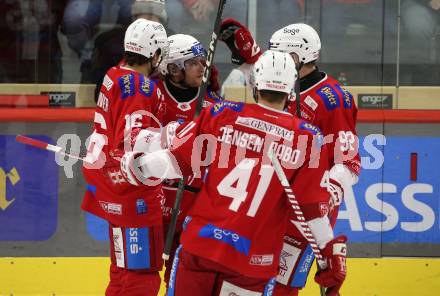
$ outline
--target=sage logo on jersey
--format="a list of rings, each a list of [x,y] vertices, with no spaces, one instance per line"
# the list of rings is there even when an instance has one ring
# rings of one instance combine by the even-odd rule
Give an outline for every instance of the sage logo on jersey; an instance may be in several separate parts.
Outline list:
[[[0,136],[0,223],[1,227],[0,236],[0,241],[40,241],[47,240],[55,233],[57,226],[58,192],[58,183],[59,169],[54,159],[54,155],[46,151],[16,142],[15,136]],[[54,144],[53,140],[46,136],[35,136],[30,137],[47,143]]]
[[[210,224],[206,224],[199,232],[199,236],[206,238],[214,239],[230,245],[239,252],[248,255],[250,247],[250,240],[246,238],[241,236],[234,232],[229,230],[220,228]]]

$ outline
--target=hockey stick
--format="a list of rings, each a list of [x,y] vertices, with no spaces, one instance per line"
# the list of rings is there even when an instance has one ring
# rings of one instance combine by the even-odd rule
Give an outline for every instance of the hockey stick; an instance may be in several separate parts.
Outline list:
[[[64,149],[62,147],[46,143],[47,142],[41,141],[36,139],[21,135],[17,135],[16,137],[16,141],[20,143],[38,148],[44,150],[51,151],[57,154],[82,161],[91,164],[91,163],[86,160],[78,154],[74,153],[66,153]]]
[[[275,171],[287,196],[295,215],[296,220],[298,221],[302,229],[303,234],[311,247],[314,254],[317,260],[318,266],[321,270],[327,268],[327,264],[322,255],[320,250],[317,245],[316,241],[305,219],[304,215],[294,194],[291,188],[288,180],[278,160],[272,150],[268,150],[268,155],[273,165]],[[325,296],[325,288],[320,286],[320,292],[321,296]]]
[[[203,74],[202,85],[200,86],[199,95],[197,102],[194,118],[197,118],[200,114],[203,106],[204,96],[206,92],[207,88],[207,83],[210,75],[212,63],[214,58],[218,37],[220,31],[221,19],[224,6],[227,0],[220,0],[218,6],[217,14],[212,35],[207,54],[206,66]],[[185,175],[179,182],[174,205],[172,211],[171,221],[168,230],[164,250],[162,256],[163,260],[168,260],[170,255],[173,238],[175,234],[176,225],[184,190],[185,184]]]

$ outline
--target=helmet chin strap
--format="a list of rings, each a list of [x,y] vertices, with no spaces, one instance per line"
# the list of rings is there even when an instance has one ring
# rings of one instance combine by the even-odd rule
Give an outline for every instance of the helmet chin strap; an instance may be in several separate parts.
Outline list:
[[[255,86],[252,90],[253,90],[253,98],[256,103],[258,103],[257,90]]]

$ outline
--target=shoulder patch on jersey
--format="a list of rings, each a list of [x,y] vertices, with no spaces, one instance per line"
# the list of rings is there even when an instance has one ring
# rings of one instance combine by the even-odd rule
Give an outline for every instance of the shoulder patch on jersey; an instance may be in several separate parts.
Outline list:
[[[207,91],[207,97],[211,99],[215,101],[213,102],[219,102],[223,101],[223,98],[215,92],[209,89]]]
[[[305,130],[309,132],[314,135],[314,140],[318,141],[318,145],[321,146],[323,142],[323,135],[320,129],[314,125],[308,122],[304,121],[303,120],[300,124],[299,128],[302,130]]]
[[[103,80],[103,84],[107,91],[111,91],[110,90],[112,87],[114,83],[107,74],[106,74]]]
[[[244,103],[238,102],[223,101],[218,103],[217,103],[212,107],[210,111],[212,116],[214,116],[218,114],[226,108],[230,109],[237,112],[241,112],[244,106]]]
[[[352,107],[353,103],[353,97],[351,93],[340,85],[338,84],[333,85],[336,87],[343,96],[343,104],[345,109],[349,109]]]
[[[121,92],[121,97],[122,99],[126,99],[127,97],[132,96],[135,94],[135,79],[134,74],[127,74],[118,78],[119,85]]]
[[[307,96],[304,101],[304,103],[308,106],[314,111],[317,109],[318,105],[318,104],[311,96]]]
[[[148,97],[150,97],[152,93],[154,88],[154,84],[153,81],[152,81],[143,75],[140,75],[139,77],[140,89],[140,93]]]
[[[320,96],[324,103],[327,109],[328,110],[332,110],[340,106],[339,97],[339,96],[334,88],[329,84],[325,84],[315,92]]]

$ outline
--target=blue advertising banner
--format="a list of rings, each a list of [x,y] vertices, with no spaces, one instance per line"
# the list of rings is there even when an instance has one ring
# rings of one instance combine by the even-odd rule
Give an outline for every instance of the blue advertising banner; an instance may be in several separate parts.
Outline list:
[[[440,244],[440,225],[439,221],[440,203],[440,138],[420,137],[387,137],[385,142],[360,139],[364,145],[360,149],[362,160],[362,168],[360,180],[354,187],[354,192],[347,192],[340,210],[336,227],[336,232],[346,233],[351,243],[419,243]],[[413,164],[413,170],[417,172],[417,180],[411,180],[411,153],[415,153],[417,164]],[[383,165],[378,167],[382,157],[384,161]]]
[[[413,243],[440,244],[440,138],[426,137],[385,137],[380,134],[367,137],[361,137],[360,153],[362,158],[362,169],[360,179],[351,191],[346,192],[339,214],[335,232],[347,234],[351,243]],[[108,240],[107,222],[97,217],[87,217],[87,229],[92,238],[99,240]],[[417,164],[414,169],[417,173],[417,179],[412,181],[410,177],[411,167],[411,153],[416,153]]]
[[[55,161],[53,153],[15,142],[15,136],[9,135],[0,135],[0,241],[40,241],[49,239],[56,232],[57,222],[58,190],[58,180],[59,168]],[[52,139],[46,136],[30,136],[36,139],[50,143],[54,143]]]

